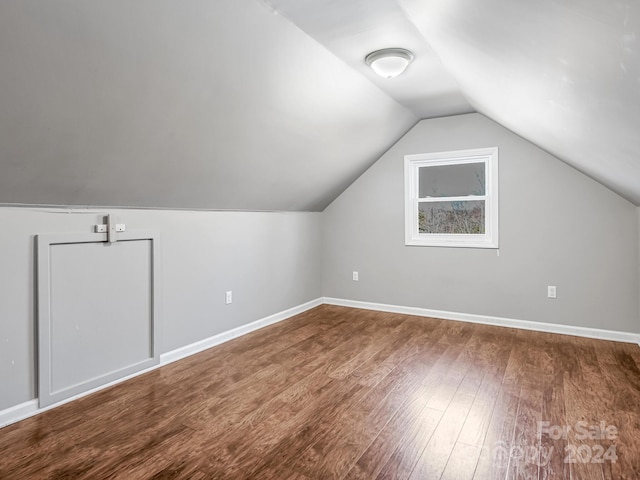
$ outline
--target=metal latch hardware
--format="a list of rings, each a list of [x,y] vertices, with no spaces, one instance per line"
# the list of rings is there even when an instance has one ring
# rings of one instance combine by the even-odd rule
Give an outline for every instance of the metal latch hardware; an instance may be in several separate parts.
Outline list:
[[[95,233],[107,233],[107,242],[112,243],[117,242],[117,233],[126,231],[126,224],[116,224],[115,216],[110,214],[105,217],[107,223],[103,224],[95,225]]]

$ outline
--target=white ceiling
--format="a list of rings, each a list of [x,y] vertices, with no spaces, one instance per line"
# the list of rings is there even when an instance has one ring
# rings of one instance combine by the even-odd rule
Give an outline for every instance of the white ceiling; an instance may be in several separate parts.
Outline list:
[[[636,35],[640,22],[640,3],[635,0],[541,0],[534,2],[451,0],[107,0],[1,0],[0,17],[0,203],[274,210],[321,210],[419,119],[477,110],[552,153],[640,205],[640,62]],[[403,76],[392,79],[377,78],[364,63],[365,54],[383,47],[408,47],[417,57]]]
[[[420,118],[428,118],[474,112],[472,108],[462,94],[454,78],[443,66],[439,58],[426,42],[419,31],[407,17],[396,0],[265,0],[276,12],[280,13],[356,71],[360,73]],[[388,47],[400,47],[410,50],[416,57],[405,74],[393,79],[380,78],[366,65],[364,58],[368,53]]]

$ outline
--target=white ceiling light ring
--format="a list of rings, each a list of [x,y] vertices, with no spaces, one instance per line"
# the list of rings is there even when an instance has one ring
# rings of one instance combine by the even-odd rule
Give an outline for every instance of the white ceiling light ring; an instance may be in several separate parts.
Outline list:
[[[380,76],[386,78],[393,78],[403,73],[414,58],[413,53],[408,50],[401,48],[388,48],[372,52],[365,57],[365,62]]]

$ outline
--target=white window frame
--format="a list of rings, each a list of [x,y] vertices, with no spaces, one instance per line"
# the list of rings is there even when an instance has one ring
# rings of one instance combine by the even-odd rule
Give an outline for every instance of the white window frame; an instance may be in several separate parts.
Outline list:
[[[498,220],[499,214],[498,191],[498,147],[492,147],[457,151],[406,155],[405,164],[405,245],[481,248],[499,248],[499,225]],[[420,233],[418,223],[418,204],[425,202],[458,201],[485,201],[485,234],[446,234]],[[485,195],[474,195],[451,197],[430,197],[418,198],[419,192],[419,173],[420,167],[451,165],[485,162]]]

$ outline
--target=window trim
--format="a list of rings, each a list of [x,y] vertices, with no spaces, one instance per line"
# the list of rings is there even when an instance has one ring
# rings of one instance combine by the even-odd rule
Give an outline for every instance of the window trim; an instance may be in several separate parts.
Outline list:
[[[405,155],[404,173],[405,177],[405,245],[412,246],[432,246],[478,248],[499,248],[499,235],[498,168],[498,147],[454,151]],[[472,201],[475,200],[485,200],[485,234],[446,234],[418,233],[418,204],[423,203],[441,201]],[[449,197],[427,197],[422,199],[418,199],[419,185],[419,168],[425,166],[452,165],[485,162],[485,195],[476,195]]]

